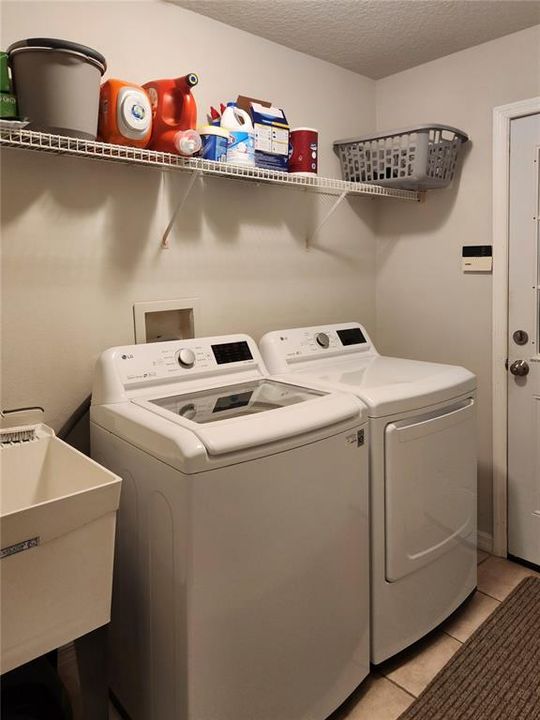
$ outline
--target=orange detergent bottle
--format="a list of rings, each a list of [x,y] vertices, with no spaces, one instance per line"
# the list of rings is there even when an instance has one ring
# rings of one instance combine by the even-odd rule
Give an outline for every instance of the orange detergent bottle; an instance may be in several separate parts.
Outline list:
[[[116,79],[110,79],[101,86],[100,96],[98,130],[99,138],[105,142],[122,145],[128,145],[143,148],[147,146],[151,136],[152,122],[152,112],[150,102],[146,91],[141,87],[135,84]]]
[[[198,84],[198,77],[194,72],[176,79],[164,79],[148,82],[143,85],[149,96],[152,108],[152,117],[153,121],[152,134],[149,146],[152,150],[174,153],[178,153],[178,133],[187,130],[197,128],[197,112],[196,103],[190,89]]]

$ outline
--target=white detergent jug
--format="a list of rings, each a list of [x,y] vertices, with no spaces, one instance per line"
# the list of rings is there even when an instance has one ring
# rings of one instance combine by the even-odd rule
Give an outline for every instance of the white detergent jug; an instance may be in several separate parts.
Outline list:
[[[253,125],[249,114],[243,110],[237,107],[235,103],[228,103],[226,108],[221,117],[221,127],[229,131],[229,137],[227,151],[227,162],[234,164],[253,167],[255,163],[254,136]]]

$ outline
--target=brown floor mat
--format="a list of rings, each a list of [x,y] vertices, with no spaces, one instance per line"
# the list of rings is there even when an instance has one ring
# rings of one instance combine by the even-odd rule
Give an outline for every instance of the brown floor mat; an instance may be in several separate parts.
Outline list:
[[[463,645],[409,708],[400,716],[399,720],[540,720],[540,578],[532,576],[524,579]]]

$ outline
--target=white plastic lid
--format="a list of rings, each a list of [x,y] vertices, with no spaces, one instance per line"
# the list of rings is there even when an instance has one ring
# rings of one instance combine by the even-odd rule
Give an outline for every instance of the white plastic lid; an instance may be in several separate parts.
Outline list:
[[[230,134],[228,130],[222,127],[218,126],[210,125],[200,127],[198,132],[202,135],[213,135],[228,138]]]
[[[152,113],[150,103],[146,94],[142,91],[132,88],[126,87],[121,89],[119,94],[118,117],[119,128],[124,136],[133,139],[138,139],[144,136],[148,131],[151,125]]]
[[[148,129],[150,112],[149,114],[147,104],[143,102],[142,97],[139,93],[129,93],[122,99],[121,108],[122,118],[126,125],[133,129],[145,131]]]

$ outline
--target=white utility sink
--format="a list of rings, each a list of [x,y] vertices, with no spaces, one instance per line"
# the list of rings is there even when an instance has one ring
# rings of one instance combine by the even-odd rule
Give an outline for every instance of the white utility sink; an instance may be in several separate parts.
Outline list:
[[[116,514],[119,502],[121,479],[57,438],[45,424],[0,430],[0,494],[1,672],[5,672],[110,622],[110,612]]]

